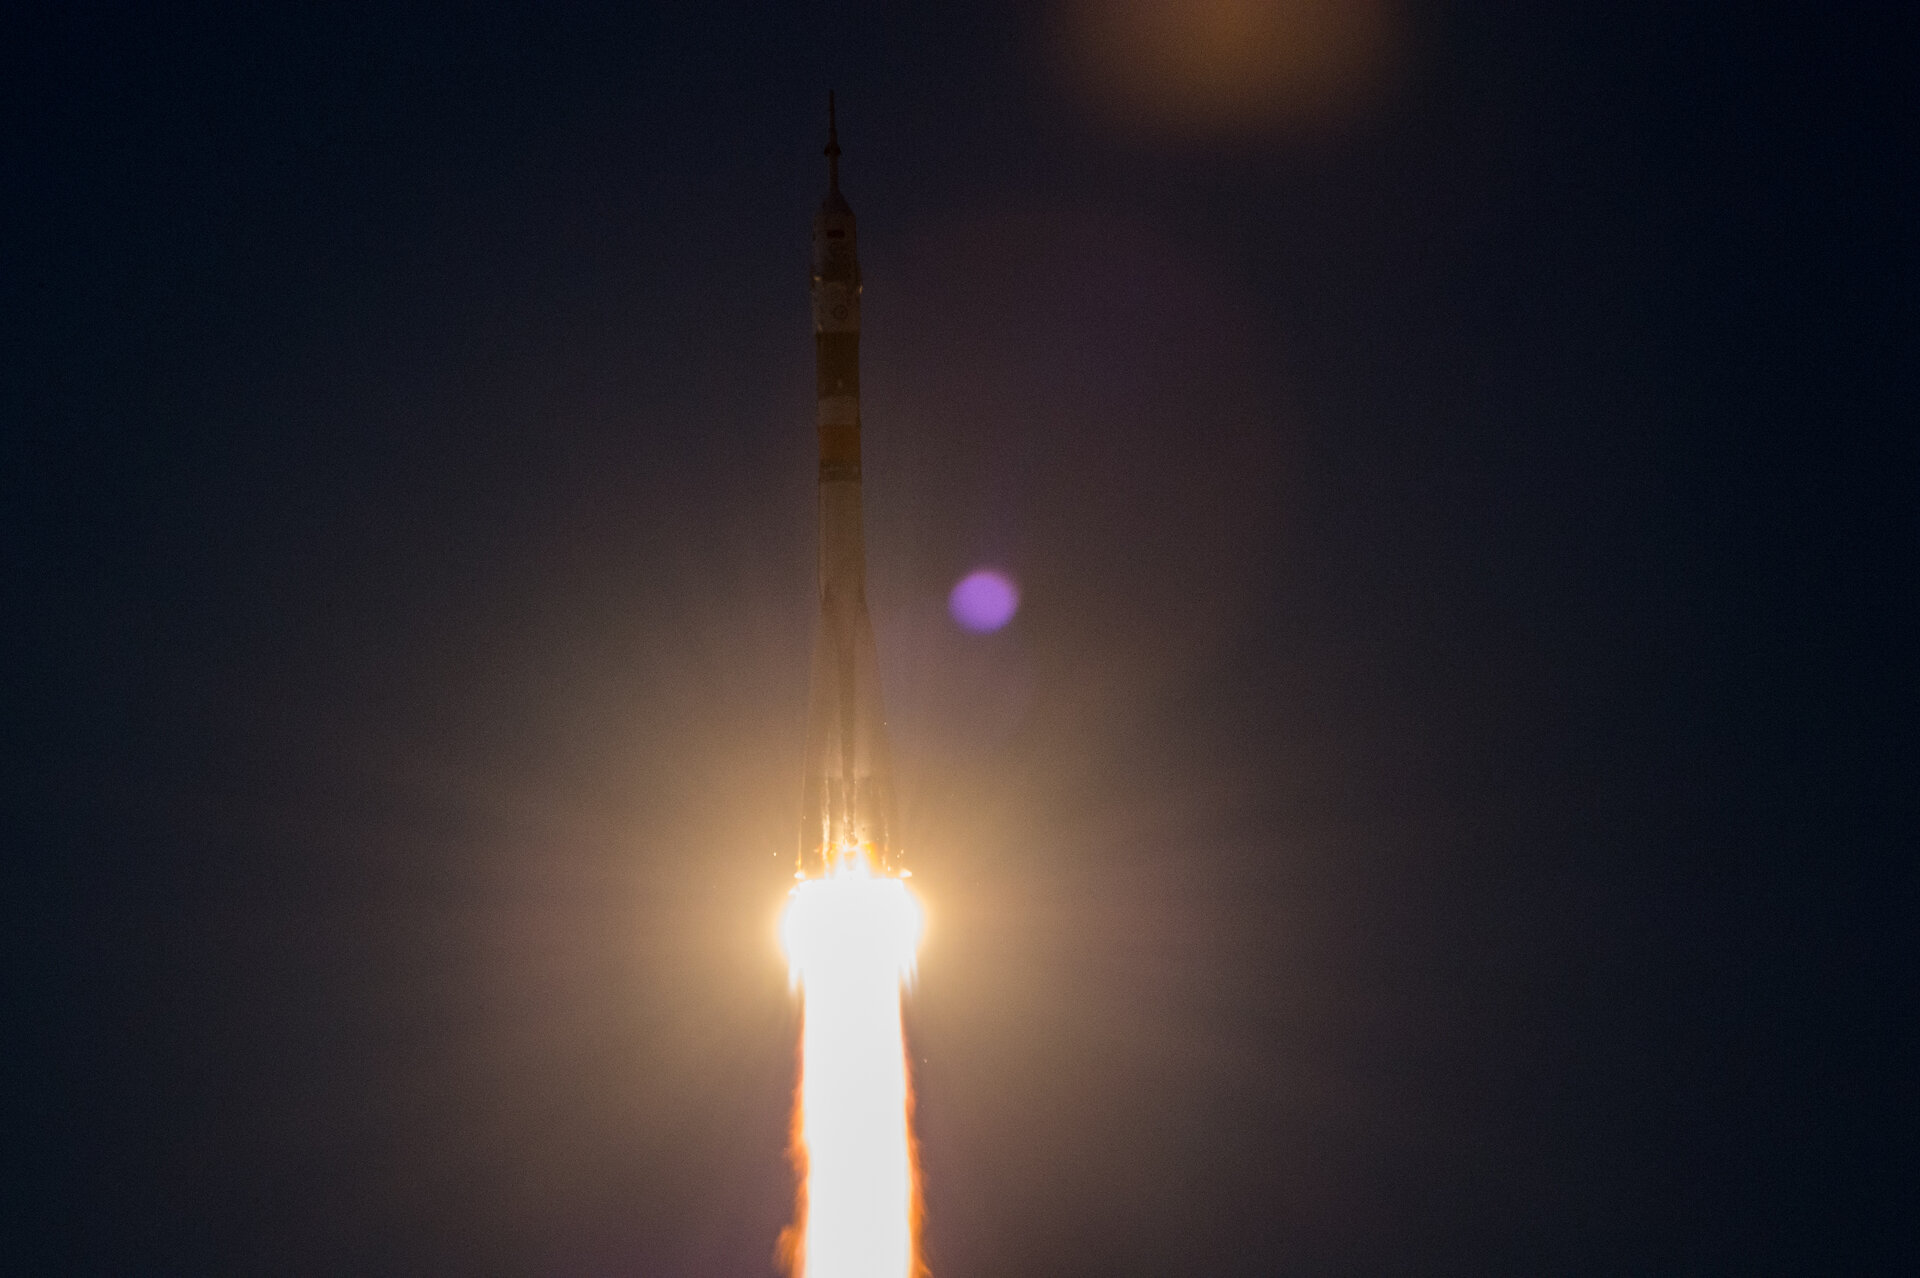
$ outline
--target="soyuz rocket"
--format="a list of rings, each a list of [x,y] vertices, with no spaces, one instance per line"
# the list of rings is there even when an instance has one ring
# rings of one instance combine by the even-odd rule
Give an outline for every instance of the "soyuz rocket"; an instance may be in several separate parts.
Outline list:
[[[865,595],[865,559],[862,522],[859,363],[861,281],[857,257],[854,213],[839,190],[839,149],[832,99],[829,94],[828,189],[813,221],[811,268],[812,315],[816,346],[818,465],[818,620],[812,660],[796,878],[810,879],[849,869],[889,875],[901,874],[900,836],[884,723],[876,648]]]

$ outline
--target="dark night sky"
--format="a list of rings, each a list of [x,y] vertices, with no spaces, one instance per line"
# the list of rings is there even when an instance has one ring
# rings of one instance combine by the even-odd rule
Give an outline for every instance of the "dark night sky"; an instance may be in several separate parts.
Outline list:
[[[804,266],[828,86],[840,91],[847,193],[862,219],[870,578],[911,841],[932,924],[911,1006],[934,1275],[1899,1274],[1915,1264],[1914,706],[1915,288],[1910,24],[1863,7],[1280,0],[1286,39],[1224,38],[1201,63],[1251,67],[1248,92],[1206,106],[1180,76],[1181,35],[1122,48],[1126,0],[1037,6],[41,7],[0,31],[0,517],[4,519],[8,1254],[42,1274],[767,1275],[791,1193],[783,1152],[797,1015],[772,932],[791,853],[812,588],[810,357]],[[983,562],[1018,576],[1025,603],[1006,632],[969,638],[945,619],[945,590]]]

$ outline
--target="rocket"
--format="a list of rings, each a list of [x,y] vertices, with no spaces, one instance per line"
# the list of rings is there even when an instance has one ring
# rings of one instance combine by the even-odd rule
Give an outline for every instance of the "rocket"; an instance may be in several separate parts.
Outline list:
[[[798,878],[817,878],[848,869],[899,875],[902,852],[885,730],[875,642],[866,600],[862,500],[859,358],[861,278],[857,259],[855,217],[839,188],[839,148],[831,93],[829,97],[828,190],[812,222],[811,291],[817,375],[819,616],[812,660],[800,821]]]

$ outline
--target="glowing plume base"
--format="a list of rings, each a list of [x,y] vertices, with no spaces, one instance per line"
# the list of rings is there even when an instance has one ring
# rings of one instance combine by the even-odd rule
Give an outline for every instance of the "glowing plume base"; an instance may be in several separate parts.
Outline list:
[[[804,1003],[796,1143],[802,1178],[799,1228],[787,1245],[796,1278],[912,1278],[916,1274],[917,1188],[911,1129],[911,1095],[901,1007],[902,984],[911,974],[922,922],[920,907],[901,879],[847,872],[797,884],[781,928],[793,981],[803,991]]]

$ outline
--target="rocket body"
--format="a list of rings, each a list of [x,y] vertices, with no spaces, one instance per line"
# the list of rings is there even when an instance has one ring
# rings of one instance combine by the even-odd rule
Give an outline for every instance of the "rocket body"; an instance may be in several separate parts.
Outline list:
[[[865,558],[862,520],[859,369],[860,283],[854,214],[838,188],[838,138],[829,131],[830,186],[813,223],[811,282],[817,377],[819,609],[811,674],[799,850],[799,876],[814,879],[853,866],[888,874],[899,873],[900,846],[874,639],[865,594]]]

